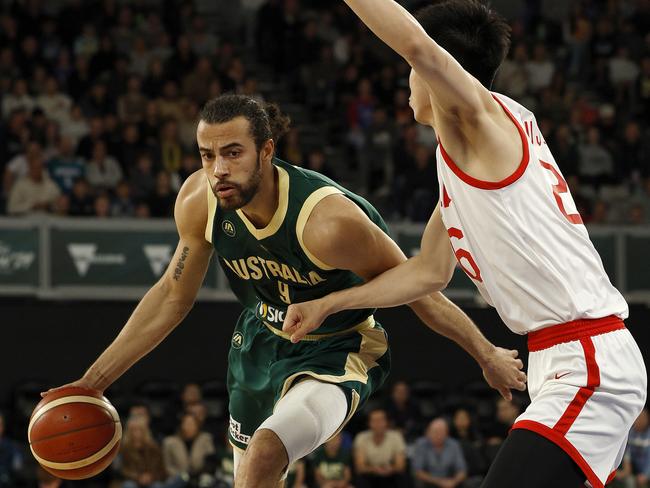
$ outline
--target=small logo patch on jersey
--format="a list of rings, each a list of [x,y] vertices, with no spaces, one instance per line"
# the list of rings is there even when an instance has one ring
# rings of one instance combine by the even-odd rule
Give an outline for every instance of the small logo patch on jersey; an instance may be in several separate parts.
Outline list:
[[[235,228],[234,224],[230,221],[228,220],[224,220],[222,224],[222,228],[226,235],[230,237],[234,237],[236,234]]]
[[[232,347],[236,349],[240,349],[242,347],[243,343],[243,335],[239,332],[235,332],[233,335],[231,342],[232,343]]]
[[[562,374],[555,373],[555,379],[559,379],[572,373],[570,372],[566,372]]]

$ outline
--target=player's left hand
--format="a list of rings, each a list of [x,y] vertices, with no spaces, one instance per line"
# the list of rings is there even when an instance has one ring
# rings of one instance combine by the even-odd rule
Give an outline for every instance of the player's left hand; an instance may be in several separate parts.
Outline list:
[[[306,335],[318,328],[329,315],[321,299],[309,301],[290,305],[287,310],[283,325],[283,331],[291,335],[291,342],[296,343],[303,339]]]
[[[499,392],[505,400],[512,401],[512,396],[511,389],[515,389],[521,391],[525,391],[527,378],[523,370],[523,362],[518,358],[518,351],[496,347],[492,354],[483,364],[483,374],[488,384]]]

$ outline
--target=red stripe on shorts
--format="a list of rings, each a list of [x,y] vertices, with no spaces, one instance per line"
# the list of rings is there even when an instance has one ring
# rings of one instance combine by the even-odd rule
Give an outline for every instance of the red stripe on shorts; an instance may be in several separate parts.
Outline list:
[[[594,389],[600,385],[600,371],[595,356],[595,348],[593,342],[590,337],[579,339],[584,351],[587,373],[587,382],[586,386],[580,388],[562,416],[552,429],[565,436],[566,434],[580,413],[587,401],[594,394]]]

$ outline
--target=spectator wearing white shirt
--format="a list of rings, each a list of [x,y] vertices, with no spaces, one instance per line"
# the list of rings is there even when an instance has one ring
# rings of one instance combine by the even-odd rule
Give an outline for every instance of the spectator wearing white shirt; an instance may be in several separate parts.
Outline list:
[[[21,178],[12,186],[8,201],[7,210],[10,215],[19,215],[34,212],[45,212],[49,211],[54,203],[60,195],[60,191],[57,185],[52,181],[44,170],[44,162],[41,152],[32,152],[27,154],[28,167],[28,171],[27,175]]]
[[[19,78],[14,80],[11,93],[4,96],[2,102],[2,114],[4,119],[7,119],[12,112],[17,109],[22,109],[29,113],[31,113],[35,105],[34,98],[29,94],[27,81],[23,78]]]
[[[36,101],[36,105],[41,107],[47,117],[63,125],[70,119],[70,110],[72,106],[72,101],[70,97],[59,90],[59,86],[57,80],[50,75],[45,82],[45,93],[37,97]]]
[[[526,68],[528,75],[528,83],[532,92],[536,93],[550,85],[555,71],[555,67],[552,61],[548,59],[548,56],[546,48],[543,44],[537,44],[534,49],[533,59],[528,61],[526,64]]]
[[[91,160],[88,162],[86,170],[87,179],[92,186],[101,189],[114,189],[123,176],[122,170],[116,159],[108,155],[105,142],[101,141],[96,141],[93,147],[93,154]]]

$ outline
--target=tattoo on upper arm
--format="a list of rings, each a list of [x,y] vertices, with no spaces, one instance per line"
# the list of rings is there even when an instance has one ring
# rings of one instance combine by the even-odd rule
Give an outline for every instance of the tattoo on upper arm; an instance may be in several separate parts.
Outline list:
[[[178,282],[183,272],[184,266],[185,266],[185,262],[189,254],[189,247],[185,246],[183,249],[175,268],[173,279]]]

